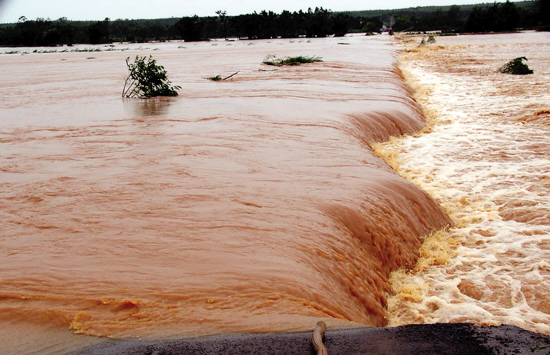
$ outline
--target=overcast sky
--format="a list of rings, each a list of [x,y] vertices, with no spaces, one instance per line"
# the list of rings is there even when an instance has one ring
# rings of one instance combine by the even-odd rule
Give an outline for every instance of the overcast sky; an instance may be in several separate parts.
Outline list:
[[[335,11],[385,9],[391,9],[420,6],[463,4],[474,4],[484,2],[494,3],[492,0],[416,0],[412,1],[400,0],[389,1],[385,0],[331,0],[238,0],[234,1],[220,0],[80,0],[0,0],[0,23],[14,23],[23,15],[30,20],[38,18],[48,18],[54,21],[64,16],[71,20],[102,20],[108,17],[112,20],[121,19],[147,19],[192,16],[216,16],[215,10],[225,10],[229,16],[251,13],[255,11],[269,10],[279,13],[283,10],[296,11],[301,9],[305,11],[309,8],[321,7]]]

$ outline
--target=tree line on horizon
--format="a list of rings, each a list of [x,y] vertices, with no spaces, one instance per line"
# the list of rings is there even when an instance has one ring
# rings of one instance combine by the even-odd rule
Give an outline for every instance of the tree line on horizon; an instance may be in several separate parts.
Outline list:
[[[518,28],[550,30],[550,0],[538,0],[519,3],[512,2],[477,5],[470,7],[463,7],[456,5],[417,12],[418,8],[395,10],[386,10],[377,16],[362,16],[360,12],[333,12],[321,7],[297,12],[283,11],[279,14],[270,11],[234,16],[227,16],[225,11],[216,11],[217,16],[203,17],[195,16],[169,19],[147,20],[119,20],[112,21],[108,18],[95,22],[71,21],[66,18],[55,20],[43,19],[29,20],[22,16],[16,24],[1,25],[0,30],[0,46],[48,46],[80,44],[97,44],[117,42],[140,42],[173,40],[200,41],[215,38],[241,38],[254,39],[341,36],[354,32],[376,33],[385,25],[396,31],[422,32],[440,30],[447,33],[468,32],[492,32],[513,31]]]

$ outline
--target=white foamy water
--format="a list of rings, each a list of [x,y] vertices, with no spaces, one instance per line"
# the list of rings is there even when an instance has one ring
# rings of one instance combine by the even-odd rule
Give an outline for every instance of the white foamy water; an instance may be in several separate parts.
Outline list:
[[[437,37],[437,44],[418,48],[419,38],[408,38],[402,64],[402,68],[418,94],[417,98],[433,121],[431,126],[423,134],[397,139],[378,147],[378,151],[389,158],[398,172],[427,191],[446,208],[457,226],[428,240],[417,268],[409,274],[402,272],[393,274],[393,284],[396,294],[390,301],[390,324],[449,322],[472,322],[485,325],[510,324],[550,335],[550,40],[548,32],[474,36]],[[497,69],[508,61],[524,55],[534,75],[517,76],[498,73]]]

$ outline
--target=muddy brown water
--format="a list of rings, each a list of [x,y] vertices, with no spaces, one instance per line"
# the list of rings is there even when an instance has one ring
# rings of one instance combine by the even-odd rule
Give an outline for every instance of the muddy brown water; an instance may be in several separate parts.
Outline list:
[[[396,68],[396,48],[389,37],[356,37],[321,39],[154,44],[101,47],[102,52],[75,52],[74,48],[56,49],[57,53],[0,54],[1,80],[0,183],[0,255],[0,323],[3,351],[51,353],[69,351],[97,341],[98,337],[125,338],[151,338],[231,333],[309,330],[321,319],[331,326],[385,326],[389,272],[414,264],[423,237],[451,223],[445,212],[429,195],[399,176],[373,152],[368,144],[423,128],[424,120]],[[166,68],[173,83],[183,87],[178,98],[124,101],[120,96],[126,72],[125,58],[150,54]],[[324,62],[296,67],[273,68],[260,64],[267,54],[321,56]],[[227,82],[211,82],[205,77],[237,73]]]

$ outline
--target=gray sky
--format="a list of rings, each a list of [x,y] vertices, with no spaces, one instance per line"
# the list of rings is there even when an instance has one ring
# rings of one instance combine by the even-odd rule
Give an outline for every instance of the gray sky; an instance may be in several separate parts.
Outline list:
[[[283,10],[296,11],[301,9],[305,11],[309,8],[321,7],[334,11],[357,10],[390,9],[420,6],[463,4],[474,4],[484,2],[494,2],[490,0],[417,0],[413,1],[399,0],[390,1],[384,0],[368,0],[364,1],[352,0],[340,0],[336,1],[324,0],[242,0],[236,1],[216,0],[77,0],[0,0],[0,23],[8,23],[17,22],[20,16],[24,16],[31,20],[38,18],[49,18],[54,21],[64,16],[71,20],[102,20],[108,17],[112,20],[120,19],[146,19],[179,17],[196,15],[203,16],[216,16],[215,10],[226,10],[228,15],[236,15],[250,13],[263,10],[269,10],[279,13]],[[496,2],[506,2],[500,0]]]

